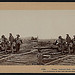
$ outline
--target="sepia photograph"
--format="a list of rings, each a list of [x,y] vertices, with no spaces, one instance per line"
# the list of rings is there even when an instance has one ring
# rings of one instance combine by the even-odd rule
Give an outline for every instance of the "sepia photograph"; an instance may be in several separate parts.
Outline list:
[[[75,26],[75,10],[0,10],[0,44],[0,65],[75,65],[75,31],[74,32]]]
[[[15,3],[11,2],[7,3],[3,2],[5,3],[0,3],[0,73],[75,73],[75,30],[74,32],[75,26],[75,3],[48,3],[50,2],[42,3],[38,3],[34,2],[30,3],[19,2]]]

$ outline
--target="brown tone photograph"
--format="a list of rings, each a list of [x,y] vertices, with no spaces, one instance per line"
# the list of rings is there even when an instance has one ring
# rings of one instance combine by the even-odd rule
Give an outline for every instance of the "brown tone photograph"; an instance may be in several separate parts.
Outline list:
[[[0,42],[0,65],[75,65],[75,36],[74,32],[75,26],[75,10],[0,10],[0,37],[1,35]]]
[[[41,2],[35,3],[37,2],[32,3],[22,2],[12,2],[7,3],[4,2],[0,3],[0,73],[66,73],[64,72],[71,73],[75,73],[75,52],[75,35],[74,31],[75,25],[74,18],[75,20],[75,3],[71,2],[72,3],[62,2],[63,3],[57,2],[58,3],[52,2],[44,2],[46,3]]]

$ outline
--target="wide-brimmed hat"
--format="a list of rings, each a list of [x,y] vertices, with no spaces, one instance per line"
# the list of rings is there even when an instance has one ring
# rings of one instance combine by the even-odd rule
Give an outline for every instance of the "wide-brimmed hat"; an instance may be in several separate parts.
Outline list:
[[[20,37],[20,35],[18,33],[16,36]]]
[[[63,37],[61,36],[57,37],[59,38]]]
[[[6,36],[3,35],[0,37],[4,38]]]
[[[68,35],[70,34],[65,34]]]

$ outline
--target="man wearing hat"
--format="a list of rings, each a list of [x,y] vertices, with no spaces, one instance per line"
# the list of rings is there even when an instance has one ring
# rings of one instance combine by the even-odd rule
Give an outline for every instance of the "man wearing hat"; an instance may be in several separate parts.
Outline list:
[[[7,50],[7,41],[8,41],[6,37],[5,36],[4,34],[3,36],[2,34],[1,38],[0,42],[1,40],[2,50],[5,50],[5,54]]]
[[[71,41],[71,36],[70,38],[69,34],[66,34],[66,42],[69,44]]]
[[[13,33],[9,33],[9,38],[10,46],[13,54],[13,46],[14,38],[12,34]]]
[[[64,40],[62,37],[63,36],[59,36],[57,41],[59,50],[59,52],[60,50],[63,55],[64,49],[64,44],[63,46]]]
[[[15,36],[18,36],[15,38],[16,46],[16,52],[19,52],[20,48],[21,43],[22,45],[22,40],[20,39],[20,35],[19,34]]]
[[[68,51],[69,55],[71,51],[70,46],[70,45],[72,41],[70,36],[68,35],[70,34],[66,34],[66,40]]]

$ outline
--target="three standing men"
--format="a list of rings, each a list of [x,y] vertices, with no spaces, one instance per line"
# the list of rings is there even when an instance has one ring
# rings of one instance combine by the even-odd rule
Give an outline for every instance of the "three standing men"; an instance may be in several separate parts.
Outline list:
[[[14,44],[15,46],[16,52],[19,52],[20,48],[21,43],[22,45],[22,40],[20,39],[20,35],[19,34],[15,36],[17,36],[15,39],[11,33],[10,32],[9,37],[10,46],[13,54],[14,50],[13,52],[14,48],[13,50]]]

